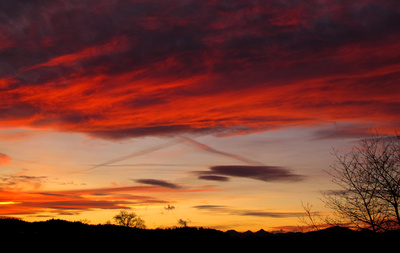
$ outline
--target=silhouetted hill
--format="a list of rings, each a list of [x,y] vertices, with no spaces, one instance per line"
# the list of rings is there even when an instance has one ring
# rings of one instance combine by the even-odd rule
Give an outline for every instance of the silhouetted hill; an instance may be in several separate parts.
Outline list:
[[[334,227],[319,231],[304,233],[288,233],[274,234],[261,230],[254,233],[250,231],[242,233],[232,230],[224,232],[212,229],[190,227],[148,230],[125,227],[114,225],[90,225],[79,222],[70,222],[62,220],[50,220],[43,222],[27,222],[15,219],[0,219],[0,239],[4,244],[13,245],[19,249],[40,249],[71,250],[78,251],[99,249],[104,250],[114,250],[135,251],[139,249],[152,251],[157,250],[181,251],[196,250],[210,250],[214,251],[221,250],[225,252],[232,250],[245,252],[279,250],[283,251],[304,249],[313,251],[320,250],[347,250],[354,249],[358,251],[364,248],[370,250],[375,247],[381,250],[395,246],[400,238],[400,231],[393,231],[382,233],[375,233],[368,231],[354,231],[347,228]]]

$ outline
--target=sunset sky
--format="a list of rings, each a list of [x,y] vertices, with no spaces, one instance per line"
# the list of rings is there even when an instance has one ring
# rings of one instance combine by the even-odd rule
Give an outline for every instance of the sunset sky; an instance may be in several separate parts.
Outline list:
[[[14,0],[0,2],[0,216],[11,216],[33,221],[55,218],[70,220],[88,219],[93,224],[106,222],[121,210],[134,211],[143,218],[149,228],[176,226],[179,219],[189,221],[188,225],[244,231],[269,230],[298,225],[298,216],[302,211],[301,202],[313,204],[316,211],[329,212],[319,199],[322,191],[336,189],[326,171],[333,162],[332,148],[347,152],[358,138],[366,137],[373,133],[392,134],[400,130],[400,1],[393,0],[144,0]]]

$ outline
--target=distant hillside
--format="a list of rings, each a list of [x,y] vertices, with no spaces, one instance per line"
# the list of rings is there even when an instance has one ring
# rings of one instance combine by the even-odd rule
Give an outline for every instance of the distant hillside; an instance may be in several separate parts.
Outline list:
[[[146,249],[175,251],[194,250],[221,250],[225,252],[229,250],[241,250],[245,252],[279,250],[312,249],[329,250],[354,249],[371,249],[375,247],[382,249],[396,246],[400,237],[400,231],[394,231],[382,233],[375,233],[368,231],[353,231],[347,228],[334,227],[315,232],[301,233],[290,233],[274,234],[261,230],[254,233],[250,231],[242,233],[231,230],[224,232],[212,229],[190,227],[152,230],[138,229],[113,225],[90,225],[79,222],[70,222],[62,220],[50,220],[43,222],[27,222],[15,219],[0,219],[0,239],[4,245],[12,245],[20,249],[44,249],[71,250],[78,251],[83,250],[106,249],[130,251],[137,251],[141,248]]]

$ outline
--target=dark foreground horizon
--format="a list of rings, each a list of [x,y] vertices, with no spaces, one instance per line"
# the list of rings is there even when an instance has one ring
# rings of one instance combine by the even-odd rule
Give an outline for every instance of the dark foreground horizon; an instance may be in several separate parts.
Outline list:
[[[273,250],[280,250],[285,252],[289,250],[330,250],[346,250],[379,249],[381,252],[396,246],[400,237],[400,230],[396,230],[379,233],[365,230],[355,231],[345,227],[332,227],[317,231],[307,232],[290,232],[274,234],[263,230],[255,232],[240,232],[229,230],[225,232],[214,229],[198,227],[180,227],[160,229],[140,229],[109,224],[105,225],[91,225],[80,222],[73,222],[55,219],[37,222],[28,222],[16,219],[0,219],[0,240],[6,245],[22,250],[27,249],[57,250],[82,252],[103,249],[116,251],[121,250],[129,252],[133,251],[156,250],[181,251],[204,250],[228,252],[232,250],[250,252],[267,252]]]

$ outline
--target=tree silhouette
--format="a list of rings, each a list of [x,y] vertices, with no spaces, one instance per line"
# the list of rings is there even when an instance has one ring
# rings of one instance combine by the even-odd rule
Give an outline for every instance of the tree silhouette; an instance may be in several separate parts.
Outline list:
[[[113,217],[115,221],[118,225],[143,229],[146,227],[145,224],[144,220],[140,218],[137,214],[133,212],[129,213],[125,211],[119,211],[121,212],[117,215],[116,215]]]
[[[400,199],[400,136],[376,136],[369,138],[361,139],[355,147],[348,153],[341,156],[337,150],[333,151],[336,159],[331,171],[327,172],[333,177],[333,182],[339,186],[341,190],[333,191],[323,194],[325,203],[347,222],[358,224],[362,227],[366,227],[375,231],[386,230],[400,227],[399,203]]]
[[[177,221],[178,225],[182,226],[186,228],[188,224],[188,223],[192,222],[188,219],[186,220],[180,219]]]

